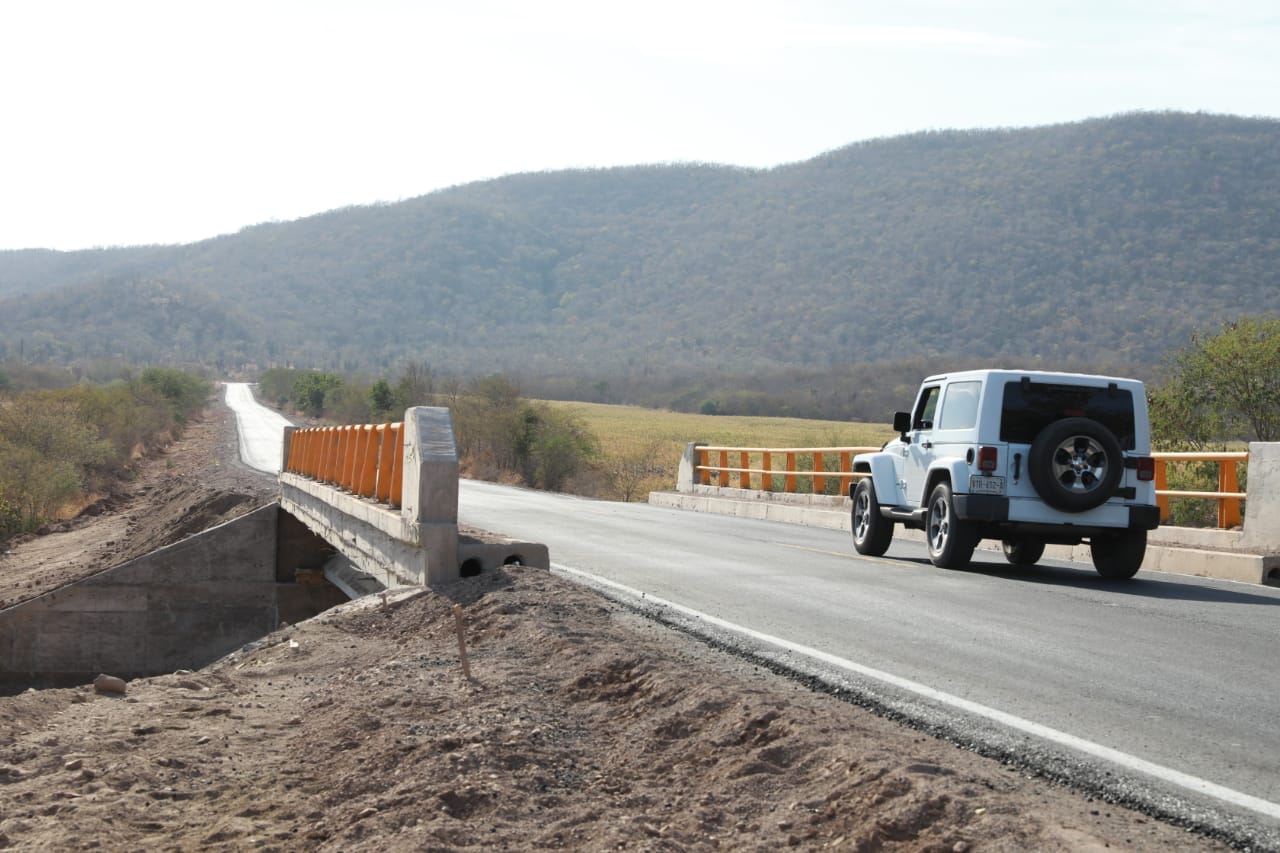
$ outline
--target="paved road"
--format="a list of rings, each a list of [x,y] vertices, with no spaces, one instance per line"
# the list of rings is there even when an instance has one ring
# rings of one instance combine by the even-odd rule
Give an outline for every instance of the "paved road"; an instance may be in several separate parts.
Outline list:
[[[628,504],[603,503],[464,480],[460,496],[459,522],[548,545],[553,563],[585,571],[729,622],[914,683],[962,705],[972,703],[1039,728],[1117,753],[1134,770],[1167,769],[1178,784],[1217,794],[1213,784],[1240,794],[1236,804],[1280,827],[1280,667],[1280,589],[1148,572],[1125,584],[1101,581],[1091,567],[1062,562],[1016,571],[996,555],[980,554],[973,570],[952,573],[932,567],[919,543],[896,542],[885,559],[855,555],[846,533]]]
[[[236,414],[242,460],[252,468],[269,473],[278,473],[281,469],[284,427],[292,425],[288,420],[276,412],[257,403],[248,383],[226,383],[226,403]]]

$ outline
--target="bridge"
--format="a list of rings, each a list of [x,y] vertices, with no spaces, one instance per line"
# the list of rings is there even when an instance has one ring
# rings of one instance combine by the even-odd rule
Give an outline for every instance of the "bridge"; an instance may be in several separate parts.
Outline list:
[[[349,599],[391,589],[439,584],[509,563],[549,568],[548,548],[536,542],[517,541],[483,531],[460,529],[458,522],[459,469],[448,410],[424,407],[406,410],[403,422],[381,428],[366,427],[296,430],[275,413],[254,403],[246,386],[230,385],[227,400],[236,410],[244,463],[279,477],[279,500],[182,541],[0,611],[0,691],[88,683],[101,672],[128,678],[199,668],[274,631],[282,622],[299,622]],[[356,467],[355,460],[372,460],[373,468]]]

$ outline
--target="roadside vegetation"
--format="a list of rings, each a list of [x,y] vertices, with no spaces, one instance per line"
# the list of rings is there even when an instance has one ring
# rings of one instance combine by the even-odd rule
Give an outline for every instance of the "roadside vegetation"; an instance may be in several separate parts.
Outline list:
[[[1186,346],[1172,352],[1166,359],[1168,378],[1150,393],[1153,441],[1158,451],[1222,451],[1247,449],[1248,441],[1280,441],[1280,316],[1245,315],[1223,324],[1216,332],[1196,332]],[[1169,488],[1179,490],[1218,491],[1218,465],[1214,461],[1169,462]],[[1171,502],[1170,525],[1212,527],[1216,525],[1216,501],[1177,498]],[[1243,490],[1247,484],[1247,464],[1239,467],[1239,485]]]
[[[38,529],[57,518],[74,513],[127,474],[133,460],[170,442],[207,402],[213,385],[204,378],[170,368],[150,368],[101,384],[66,384],[68,377],[54,371],[34,377],[22,372],[22,390],[15,390],[14,371],[5,371],[0,386],[0,541]],[[31,387],[43,379],[45,387]]]

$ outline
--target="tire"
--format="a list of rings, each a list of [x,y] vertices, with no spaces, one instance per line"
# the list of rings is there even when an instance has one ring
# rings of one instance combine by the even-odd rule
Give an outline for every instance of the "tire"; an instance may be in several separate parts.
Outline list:
[[[1067,512],[1083,512],[1101,505],[1115,493],[1123,475],[1123,454],[1117,438],[1102,424],[1088,418],[1076,417],[1063,419],[1049,424],[1037,435],[1030,448],[1028,460],[1028,473],[1034,489],[1049,506]]]
[[[1147,541],[1147,531],[1143,529],[1120,530],[1116,535],[1092,537],[1090,544],[1092,561],[1098,574],[1109,580],[1126,580],[1131,578],[1138,572],[1144,559]]]
[[[1042,558],[1045,548],[1045,543],[1033,539],[1023,538],[1002,540],[1002,550],[1006,559],[1010,564],[1018,566],[1033,566]]]
[[[968,565],[977,543],[977,535],[971,525],[955,516],[951,487],[947,482],[937,484],[931,493],[926,516],[926,538],[931,562],[936,566],[947,569],[960,569]]]
[[[851,523],[854,547],[859,554],[869,556],[881,556],[887,551],[893,536],[893,523],[881,515],[878,501],[870,478],[863,478],[856,486],[852,500]]]

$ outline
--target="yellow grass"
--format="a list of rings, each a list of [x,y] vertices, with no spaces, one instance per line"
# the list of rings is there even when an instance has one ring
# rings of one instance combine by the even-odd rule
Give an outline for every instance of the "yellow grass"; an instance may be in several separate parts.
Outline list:
[[[551,401],[549,405],[576,413],[599,441],[605,465],[650,454],[657,470],[646,481],[643,493],[636,496],[642,501],[649,490],[671,489],[675,487],[680,458],[688,442],[697,441],[716,446],[781,448],[786,447],[842,447],[879,446],[894,435],[890,425],[756,416],[716,416],[662,411],[631,406]]]
[[[718,416],[662,411],[638,407],[576,402],[552,402],[551,405],[577,412],[603,444],[624,448],[648,444],[656,440],[673,443],[682,450],[689,441],[700,441],[711,445],[755,447],[879,446],[894,435],[890,425],[754,416]]]

